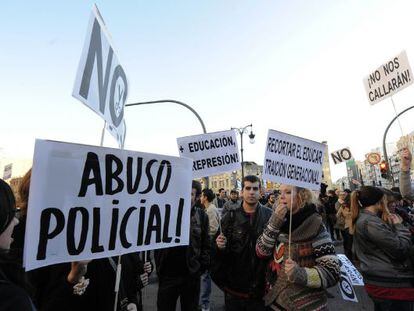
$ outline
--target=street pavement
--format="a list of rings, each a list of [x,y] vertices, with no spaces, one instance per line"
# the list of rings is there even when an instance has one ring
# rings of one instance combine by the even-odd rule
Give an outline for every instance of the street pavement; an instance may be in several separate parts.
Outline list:
[[[339,311],[358,310],[373,310],[374,308],[373,304],[367,295],[363,287],[354,287],[358,299],[358,303],[343,300],[342,296],[337,285],[327,290],[334,297],[328,299],[328,304],[329,310]],[[143,301],[144,311],[149,311],[156,310],[156,301],[158,284],[157,282],[156,273],[154,272],[151,276],[149,286],[146,287],[143,292]],[[224,311],[224,296],[221,290],[212,283],[211,304],[210,311]],[[338,244],[336,246],[337,253],[343,253],[342,245]],[[178,302],[177,304],[177,310],[181,310]]]

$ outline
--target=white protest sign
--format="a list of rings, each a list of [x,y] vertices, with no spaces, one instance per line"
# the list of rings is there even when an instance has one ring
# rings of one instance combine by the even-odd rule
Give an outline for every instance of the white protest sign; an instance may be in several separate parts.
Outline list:
[[[335,164],[337,164],[341,163],[345,161],[345,162],[353,158],[349,147],[345,148],[344,148],[331,153],[332,160],[333,160]]]
[[[11,178],[12,174],[12,163],[4,166],[3,179],[6,180]]]
[[[27,270],[57,263],[115,256],[127,253],[189,244],[191,183],[192,179],[191,172],[192,161],[190,159],[115,149],[51,141],[37,140],[36,143],[31,181],[24,254],[24,263]]]
[[[185,157],[193,159],[193,177],[198,178],[241,169],[239,153],[235,132],[234,130],[230,130],[226,131],[204,134],[177,138],[177,141],[180,157]]]
[[[273,130],[269,130],[267,140],[264,163],[264,173],[262,177],[264,180],[306,188],[313,190],[319,190],[322,176],[322,167],[326,145],[299,137],[280,132]]]
[[[341,260],[340,262],[340,276],[338,284],[339,289],[342,295],[342,298],[349,301],[358,302],[358,300],[356,294],[349,276],[348,276],[346,271],[344,267],[341,263]]]
[[[352,285],[357,286],[364,286],[363,278],[359,271],[357,269],[347,257],[343,254],[337,254],[342,266],[345,270],[352,283]]]
[[[113,45],[108,31],[96,6],[94,6],[91,15],[89,23],[88,30],[79,64],[72,95],[94,111],[104,119],[115,130],[109,131],[117,140],[121,146],[123,142],[121,140],[124,135],[123,123],[124,111],[124,106],[126,102],[128,93],[128,83],[126,75],[114,51]]]
[[[401,53],[384,64],[364,78],[363,82],[371,105],[375,104],[382,100],[395,94],[413,83],[412,73],[407,56],[405,51],[402,51]]]

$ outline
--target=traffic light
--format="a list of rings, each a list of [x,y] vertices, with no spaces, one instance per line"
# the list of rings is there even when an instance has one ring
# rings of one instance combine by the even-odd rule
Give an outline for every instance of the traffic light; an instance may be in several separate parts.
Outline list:
[[[389,169],[388,164],[387,162],[383,160],[379,165],[380,169],[381,177],[386,179],[388,176],[388,171]]]

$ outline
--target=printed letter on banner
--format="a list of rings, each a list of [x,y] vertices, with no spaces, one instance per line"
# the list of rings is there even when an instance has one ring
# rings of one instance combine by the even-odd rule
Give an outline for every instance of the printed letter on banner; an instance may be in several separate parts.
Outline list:
[[[189,244],[189,235],[191,200],[191,169],[192,163],[190,159],[69,143],[36,140],[26,229],[24,256],[24,263],[27,270],[58,263],[116,256],[133,252],[172,247]]]
[[[413,83],[413,78],[412,71],[410,67],[406,52],[402,51],[400,54],[389,60],[364,78],[363,82],[366,90],[369,102],[372,105],[377,103],[384,99],[394,95],[400,91]]]
[[[124,114],[124,106],[126,102],[128,93],[128,83],[126,75],[114,51],[110,35],[96,6],[94,6],[90,18],[88,30],[79,64],[75,83],[72,95],[94,111],[104,119],[110,127],[110,132],[117,140],[121,147],[124,139],[125,126],[123,118]]]
[[[228,131],[217,132],[211,133],[177,138],[177,141],[180,157],[185,157],[193,159],[193,178],[199,178],[241,169],[239,152],[235,132],[233,129]]]
[[[263,171],[263,179],[274,182],[306,188],[313,190],[319,190],[322,177],[322,169],[326,145],[306,139],[273,130],[269,130],[267,139]]]

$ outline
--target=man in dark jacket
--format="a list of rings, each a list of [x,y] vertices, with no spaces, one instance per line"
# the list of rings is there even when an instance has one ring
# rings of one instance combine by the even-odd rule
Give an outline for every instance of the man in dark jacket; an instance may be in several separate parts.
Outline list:
[[[175,311],[178,297],[180,297],[181,310],[186,311],[190,311],[197,310],[198,306],[200,291],[200,276],[209,268],[210,262],[210,250],[209,227],[208,218],[204,211],[196,205],[201,193],[201,184],[194,180],[192,184],[191,202],[190,245],[157,250],[155,252],[155,259],[159,283],[157,302],[157,311]]]
[[[272,213],[271,210],[261,205],[258,201],[260,197],[260,181],[255,175],[249,175],[244,178],[242,184],[242,196],[243,200],[239,208],[229,212],[222,218],[222,233],[216,238],[216,251],[213,260],[223,265],[223,271],[227,271],[227,277],[225,283],[222,287],[225,292],[225,303],[227,311],[238,310],[250,310],[248,311],[264,310],[264,304],[262,299],[264,292],[264,284],[265,268],[266,262],[257,258],[255,248],[257,238],[260,236]]]

